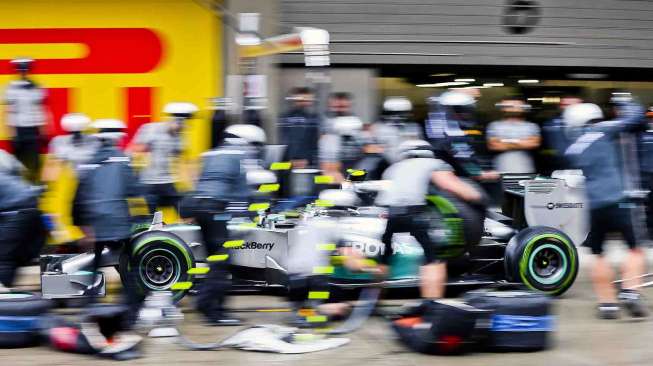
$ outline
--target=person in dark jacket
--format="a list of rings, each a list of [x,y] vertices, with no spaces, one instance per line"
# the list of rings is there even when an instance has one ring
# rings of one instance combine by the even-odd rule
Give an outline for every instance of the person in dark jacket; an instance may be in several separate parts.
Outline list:
[[[565,124],[562,115],[567,107],[576,104],[582,103],[583,99],[571,95],[567,95],[560,98],[559,107],[559,114],[550,120],[544,122],[541,127],[542,143],[542,148],[539,153],[543,156],[543,162],[545,166],[545,170],[547,174],[555,170],[563,169],[566,165],[564,158],[564,153],[569,143],[565,130]]]
[[[265,132],[259,127],[252,125],[237,124],[228,127],[225,131],[225,141],[223,145],[203,154],[201,172],[195,186],[195,191],[182,202],[182,216],[194,218],[195,222],[200,226],[210,265],[210,270],[206,278],[199,286],[196,307],[203,314],[208,322],[214,325],[241,325],[241,320],[228,316],[225,306],[225,300],[227,293],[231,287],[228,248],[226,243],[229,239],[227,223],[233,216],[247,212],[248,202],[252,194],[247,184],[246,164],[254,156],[257,145],[262,145],[265,141]]]
[[[595,291],[599,301],[598,316],[605,319],[616,319],[619,314],[618,299],[634,317],[646,316],[647,311],[639,293],[635,290],[641,283],[641,277],[645,269],[645,255],[639,245],[642,238],[638,231],[642,224],[635,215],[635,204],[629,195],[625,183],[627,179],[616,141],[621,133],[639,129],[643,124],[643,109],[639,106],[631,103],[620,106],[619,119],[604,121],[602,110],[596,104],[582,103],[569,106],[563,115],[570,144],[565,153],[565,158],[573,168],[582,170],[586,180],[585,184],[590,213],[590,232],[584,245],[589,247],[596,257],[592,269],[592,275]],[[612,282],[614,275],[611,265],[602,253],[606,234],[611,232],[621,233],[629,248],[628,256],[622,266],[622,276],[624,280],[618,295]]]
[[[293,89],[289,98],[292,102],[292,108],[279,120],[279,133],[281,144],[286,145],[287,149],[286,153],[287,159],[291,161],[293,168],[304,168],[317,164],[318,145],[318,141],[320,130],[320,117],[313,111],[314,99],[314,95],[310,88],[302,87],[298,87]]]
[[[643,188],[649,191],[646,202],[646,213],[648,233],[650,237],[653,233],[653,107],[650,107],[646,115],[648,119],[645,131],[642,131],[639,136],[639,157],[642,188]]]
[[[104,248],[119,250],[128,244],[131,233],[131,218],[128,201],[128,197],[139,196],[142,192],[137,178],[130,165],[130,159],[121,151],[117,147],[117,143],[123,135],[123,131],[126,127],[122,121],[109,119],[102,119],[94,122],[92,127],[99,129],[99,133],[95,134],[99,141],[99,146],[92,158],[78,166],[78,185],[73,204],[73,223],[80,227],[85,234],[87,241],[93,242],[95,255],[91,270],[97,274],[101,263],[101,255]],[[131,278],[132,274],[128,274],[125,284],[127,302],[130,307],[131,317],[134,321],[143,298],[136,293],[135,283]],[[90,287],[86,289],[89,295],[93,294],[97,289]],[[128,248],[125,253],[131,252]]]
[[[475,106],[475,100],[471,95],[457,91],[449,91],[431,100],[432,110],[429,114],[425,126],[427,138],[434,148],[436,157],[446,162],[453,167],[458,176],[469,177],[482,181],[496,181],[499,177],[496,171],[484,169],[478,155],[473,147],[474,143],[470,135],[464,131],[476,124],[471,120]]]
[[[19,176],[10,171],[0,170],[0,286],[11,287],[14,281],[17,268],[28,263],[33,258],[38,255],[45,242],[45,230],[38,207],[38,199],[41,189],[35,186],[30,185]]]

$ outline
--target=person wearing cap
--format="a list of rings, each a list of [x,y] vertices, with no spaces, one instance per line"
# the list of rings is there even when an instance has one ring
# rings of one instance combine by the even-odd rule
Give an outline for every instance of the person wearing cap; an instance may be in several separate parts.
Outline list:
[[[538,152],[544,158],[543,162],[547,171],[545,174],[550,174],[553,170],[564,169],[566,164],[564,160],[564,153],[569,143],[566,135],[564,132],[565,128],[565,124],[562,118],[565,109],[572,105],[584,102],[580,97],[572,95],[563,95],[560,99],[558,106],[560,112],[555,117],[543,123],[541,128],[542,138],[542,149]]]
[[[28,179],[34,182],[38,181],[40,168],[39,150],[42,137],[42,130],[46,121],[46,115],[44,105],[47,92],[27,76],[33,64],[33,60],[28,58],[19,58],[10,61],[19,75],[19,79],[10,82],[5,91],[4,102],[7,106],[7,124],[13,131],[13,151],[16,156],[27,169]]]
[[[291,91],[289,99],[291,103],[289,110],[282,116],[279,122],[279,133],[280,143],[287,146],[286,153],[287,159],[291,161],[293,168],[301,169],[313,166],[317,163],[318,151],[318,141],[321,125],[320,119],[314,110],[314,101],[315,97],[313,92],[310,88],[304,87],[296,87]]]
[[[99,141],[99,146],[91,158],[77,167],[78,183],[73,203],[72,215],[74,224],[83,230],[87,242],[93,243],[95,255],[92,266],[92,272],[97,273],[100,267],[101,255],[105,247],[118,250],[128,244],[131,233],[131,219],[128,202],[128,198],[141,195],[140,185],[130,165],[130,160],[118,147],[118,143],[124,135],[125,125],[122,121],[113,119],[98,119],[90,126],[98,130],[94,135]],[[142,299],[137,293],[132,281],[128,278],[125,282],[126,286],[127,301],[131,308],[131,317],[135,319]],[[86,290],[89,295],[93,295],[98,289],[90,287]],[[128,253],[132,252],[128,248],[123,252]]]
[[[235,216],[248,214],[248,202],[254,193],[247,183],[248,164],[252,157],[258,155],[258,151],[266,141],[266,134],[259,126],[244,124],[236,124],[227,127],[223,145],[202,154],[201,169],[193,191],[186,195],[180,205],[182,218],[192,218],[200,227],[203,241],[207,252],[210,270],[207,276],[199,286],[196,305],[197,309],[205,318],[208,323],[219,326],[229,326],[243,324],[240,320],[229,315],[225,306],[227,294],[231,287],[230,264],[228,247],[229,233],[226,223]]]
[[[644,125],[643,110],[639,105],[628,103],[619,106],[619,118],[614,120],[605,120],[601,107],[590,103],[581,103],[567,107],[563,114],[563,120],[566,124],[565,131],[571,143],[564,153],[570,168],[581,169],[585,178],[585,189],[589,205],[590,227],[589,235],[583,245],[589,247],[594,255],[594,262],[591,269],[594,288],[598,301],[598,317],[605,319],[616,319],[619,315],[619,301],[633,317],[644,317],[648,312],[640,294],[637,290],[642,282],[642,275],[645,270],[645,253],[639,244],[643,238],[638,229],[641,225],[635,214],[636,202],[629,197],[625,186],[624,171],[617,141],[621,133],[640,129]],[[628,255],[622,265],[622,277],[621,290],[617,295],[617,290],[613,283],[614,275],[612,264],[604,254],[604,244],[607,233],[619,232],[629,248]]]
[[[422,138],[421,126],[414,122],[412,114],[413,106],[408,98],[401,96],[392,96],[385,99],[382,107],[383,109],[380,121],[372,125],[371,132],[373,139],[387,163],[391,164],[399,160],[398,146],[403,142],[409,140]]]
[[[500,173],[535,173],[536,171],[534,160],[530,152],[541,145],[540,130],[537,124],[525,120],[524,115],[529,107],[519,98],[509,98],[504,100],[498,105],[504,116],[502,120],[491,122],[487,128],[487,142],[489,150],[495,153],[494,164],[494,168]]]
[[[61,127],[67,134],[53,137],[51,140],[48,147],[49,158],[44,166],[42,176],[42,180],[48,182],[54,181],[58,178],[61,168],[61,163],[68,163],[75,170],[79,164],[84,163],[92,157],[99,145],[99,141],[95,137],[82,132],[87,129],[91,122],[90,118],[84,114],[80,113],[67,113],[61,119]]]
[[[349,169],[354,168],[355,165],[363,156],[366,144],[370,142],[370,138],[364,128],[363,122],[357,117],[352,114],[352,103],[350,94],[342,92],[330,94],[329,101],[329,111],[324,134],[320,137],[319,144],[319,153],[320,167],[323,171],[325,175],[332,176],[337,183],[344,181],[344,173]]]
[[[481,192],[456,176],[450,166],[443,161],[435,158],[431,144],[423,140],[410,140],[402,143],[399,148],[400,161],[390,166],[383,175],[383,179],[390,182],[388,188],[380,192],[376,200],[376,205],[388,207],[388,221],[382,239],[385,249],[381,259],[381,272],[387,272],[386,268],[392,254],[392,238],[395,233],[409,233],[417,240],[424,250],[424,263],[420,270],[420,290],[423,298],[429,300],[440,299],[444,294],[447,274],[446,267],[447,254],[443,250],[438,238],[431,234],[431,222],[426,216],[426,196],[431,185],[450,193],[467,202],[481,202],[483,197]]]
[[[145,197],[151,214],[159,207],[168,206],[176,208],[180,197],[175,185],[179,179],[178,172],[173,171],[174,163],[179,161],[184,149],[183,137],[182,133],[185,121],[191,118],[198,110],[195,104],[176,102],[167,104],[162,111],[171,117],[167,121],[148,123],[140,127],[127,149],[128,152],[133,154],[146,153],[148,158],[146,165],[140,172],[140,179],[146,190]]]

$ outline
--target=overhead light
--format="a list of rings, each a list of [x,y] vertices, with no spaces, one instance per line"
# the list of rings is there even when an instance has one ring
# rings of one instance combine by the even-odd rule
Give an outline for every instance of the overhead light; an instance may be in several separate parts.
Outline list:
[[[459,87],[453,88],[451,89],[460,90],[476,89],[480,89],[489,88],[485,86],[462,86],[464,87]]]
[[[484,83],[483,86],[486,87],[503,87],[504,85],[504,83]]]
[[[517,81],[519,82],[517,83],[524,84],[536,84],[540,82],[539,80],[535,79],[522,79]]]
[[[467,82],[459,82],[453,81],[455,82],[444,82],[440,83],[424,84],[417,84],[416,87],[429,88],[441,87],[458,86],[470,84]]]
[[[456,75],[453,73],[438,73],[436,74],[432,74],[429,76],[434,77],[443,77]]]
[[[475,82],[475,79],[471,78],[458,78],[453,81],[458,82],[469,82],[467,83]]]
[[[573,74],[568,74],[567,77],[574,79],[603,79],[608,77],[608,75],[607,74],[597,73],[571,73]]]
[[[627,96],[631,96],[631,93],[629,92],[613,92],[610,94],[614,95]]]

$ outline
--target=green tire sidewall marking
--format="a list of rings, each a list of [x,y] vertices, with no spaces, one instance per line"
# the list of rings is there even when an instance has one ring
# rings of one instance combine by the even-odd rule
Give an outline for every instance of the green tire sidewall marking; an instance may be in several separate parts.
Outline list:
[[[152,242],[163,242],[171,245],[177,248],[183,254],[187,264],[188,268],[193,268],[192,259],[189,254],[185,247],[172,238],[166,237],[153,236],[153,237],[147,239],[142,241],[134,248],[133,253],[134,256],[139,254],[140,251],[148,244]],[[131,266],[128,262],[128,267],[131,271]]]
[[[442,216],[443,221],[446,227],[449,231],[446,248],[442,250],[441,254],[445,257],[450,258],[461,256],[464,252],[466,248],[464,236],[464,228],[463,219],[458,216],[459,212],[455,205],[443,196],[433,195],[427,195],[426,197],[427,201],[431,203]]]
[[[546,285],[550,285],[554,284],[563,278],[567,269],[567,258],[565,254],[561,248],[555,245],[550,244],[547,244],[539,246],[534,250],[533,250],[528,260],[529,264],[529,269],[532,277],[534,277],[537,281]],[[534,266],[535,263],[534,258],[538,253],[545,249],[552,249],[557,252],[560,256],[562,261],[562,265],[558,272],[553,276],[549,278],[545,278],[541,277],[535,273]]]
[[[426,198],[427,200],[437,207],[441,214],[457,214],[458,211],[454,204],[453,204],[445,198],[441,196],[433,195],[427,195]]]
[[[550,294],[558,292],[560,288],[565,288],[573,280],[573,276],[566,276],[566,279],[555,289],[547,291],[539,289],[532,285],[527,275],[529,263],[534,243],[544,238],[553,238],[570,248],[569,253],[569,259],[570,269],[569,273],[576,273],[576,254],[573,246],[565,237],[552,233],[538,235],[530,239],[526,245],[519,263],[519,270],[522,281],[530,289]]]

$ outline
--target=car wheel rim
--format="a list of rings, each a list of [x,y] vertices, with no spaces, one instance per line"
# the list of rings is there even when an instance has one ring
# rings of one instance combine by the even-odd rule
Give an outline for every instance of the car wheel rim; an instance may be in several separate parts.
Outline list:
[[[155,249],[143,256],[139,264],[139,272],[141,280],[150,290],[168,290],[172,284],[176,283],[179,279],[181,271],[181,265],[176,255],[167,249]]]
[[[538,282],[545,285],[551,285],[556,283],[563,279],[566,274],[568,266],[567,257],[561,248],[555,245],[549,244],[545,244],[539,246],[532,251],[529,260],[530,275]]]

